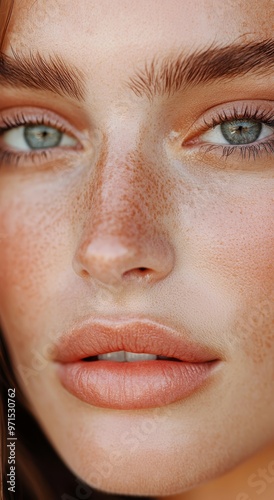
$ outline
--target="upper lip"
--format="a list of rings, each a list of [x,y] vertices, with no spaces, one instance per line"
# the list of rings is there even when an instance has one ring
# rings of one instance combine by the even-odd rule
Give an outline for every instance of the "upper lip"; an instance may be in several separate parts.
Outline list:
[[[129,352],[154,354],[167,357],[173,357],[186,362],[200,363],[215,360],[219,358],[218,354],[213,349],[205,345],[193,341],[190,336],[190,332],[184,329],[179,331],[154,321],[143,319],[134,319],[121,321],[103,320],[93,320],[87,321],[67,332],[63,333],[57,343],[57,354],[54,360],[64,363],[75,362],[87,357],[123,350]]]

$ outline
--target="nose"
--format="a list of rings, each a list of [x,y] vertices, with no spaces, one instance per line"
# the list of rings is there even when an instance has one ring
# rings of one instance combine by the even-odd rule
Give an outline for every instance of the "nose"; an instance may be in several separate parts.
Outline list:
[[[140,168],[140,162],[113,162],[106,160],[105,164],[98,168],[91,184],[85,195],[85,210],[83,226],[73,261],[73,268],[80,277],[91,280],[98,284],[116,286],[128,283],[142,285],[156,283],[168,276],[174,265],[174,250],[167,229],[163,224],[164,207],[161,187],[157,178],[157,173],[147,169],[144,176],[144,165]]]
[[[146,241],[139,239],[134,241],[131,237],[131,243],[123,242],[112,236],[102,235],[91,240],[83,242],[77,253],[73,266],[78,275],[82,277],[86,277],[90,276],[95,282],[107,285],[115,285],[124,284],[130,281],[132,282],[152,284],[162,279],[168,275],[173,266],[172,253],[164,238],[153,239],[151,236],[147,235]]]

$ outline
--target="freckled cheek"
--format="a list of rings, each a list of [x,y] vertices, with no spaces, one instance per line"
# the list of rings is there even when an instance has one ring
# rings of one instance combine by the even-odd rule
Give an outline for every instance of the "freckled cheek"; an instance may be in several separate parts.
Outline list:
[[[27,210],[9,207],[6,211],[0,210],[0,231],[2,243],[0,247],[0,278],[1,282],[0,297],[0,310],[2,314],[21,316],[29,315],[34,317],[46,301],[55,282],[60,264],[60,254],[66,255],[62,246],[62,232],[58,224],[45,218],[44,220],[32,210],[28,215]]]
[[[240,318],[235,323],[235,335],[240,341],[247,356],[252,359],[255,364],[260,365],[267,361],[271,371],[271,378],[274,384],[274,292],[266,298],[257,301],[249,302]]]
[[[189,219],[186,224],[188,231],[184,233],[185,221],[178,234],[184,234],[182,243],[187,248],[185,258],[189,255],[193,266],[197,267],[197,272],[208,273],[208,279],[215,283],[221,282],[229,294],[235,305],[234,314],[230,329],[230,338],[234,353],[238,356],[244,355],[254,364],[260,366],[266,362],[267,369],[271,372],[270,378],[274,381],[274,216],[273,193],[265,188],[248,198],[240,197],[236,199],[224,193],[218,193],[217,198],[212,195],[209,202],[198,197],[189,210]],[[222,295],[216,294],[216,303],[222,300]],[[186,220],[184,209],[181,216]]]
[[[205,250],[206,259],[212,269],[216,268],[230,283],[235,284],[237,291],[246,295],[249,290],[251,295],[258,293],[270,293],[274,288],[274,206],[265,207],[261,206],[244,208],[233,208],[233,204],[230,208],[225,206],[220,209],[218,216],[214,216],[208,219],[207,227],[205,228],[208,241]]]
[[[238,343],[240,351],[244,352],[255,365],[260,366],[263,362],[271,373],[270,378],[274,381],[274,216],[274,210],[273,205],[267,203],[238,210],[232,209],[229,217],[228,212],[226,218],[220,217],[214,231],[214,240],[218,245],[209,246],[210,250],[206,257],[209,266],[217,271],[227,282],[234,291],[237,298],[238,309],[233,327],[233,337],[234,349]]]
[[[18,204],[9,203],[5,209],[0,206],[0,232],[1,236],[0,255],[0,325],[3,329],[9,351],[16,366],[21,363],[28,365],[33,363],[34,356],[33,350],[40,353],[52,343],[51,334],[54,329],[51,322],[55,318],[49,314],[56,302],[56,290],[58,286],[60,274],[64,275],[64,270],[68,265],[67,261],[68,251],[68,229],[66,211],[62,212],[55,206],[50,214],[46,203],[34,210],[32,204],[24,203],[22,199]]]
[[[232,245],[230,249],[228,247],[226,252],[216,252],[215,257],[215,262],[216,266],[220,265],[224,270],[223,272],[230,281],[232,286],[235,286],[239,294],[254,296],[257,294],[261,295],[270,293],[274,286],[273,250],[274,239],[271,244],[270,240],[258,241],[246,241],[242,244],[238,240],[238,244]]]

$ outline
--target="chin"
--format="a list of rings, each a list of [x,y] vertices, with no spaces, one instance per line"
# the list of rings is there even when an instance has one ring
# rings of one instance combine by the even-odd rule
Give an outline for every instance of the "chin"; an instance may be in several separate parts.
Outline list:
[[[219,453],[213,455],[209,453],[206,446],[202,453],[195,451],[195,445],[192,449],[184,450],[176,450],[175,446],[170,452],[158,449],[157,451],[140,450],[130,455],[124,455],[118,459],[119,454],[110,451],[101,456],[100,452],[87,453],[77,464],[73,458],[72,463],[66,462],[68,467],[81,481],[81,491],[87,495],[94,489],[109,494],[158,497],[180,494],[196,488],[219,477],[234,468],[244,458],[239,456],[229,457],[219,449]]]

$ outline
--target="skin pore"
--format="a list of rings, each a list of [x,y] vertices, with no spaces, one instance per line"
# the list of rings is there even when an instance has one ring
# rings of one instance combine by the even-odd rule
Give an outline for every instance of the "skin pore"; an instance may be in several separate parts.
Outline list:
[[[258,2],[209,0],[152,0],[128,1],[16,0],[5,49],[0,80],[0,236],[0,320],[16,374],[34,415],[66,465],[87,484],[106,492],[162,498],[176,495],[176,500],[234,500],[273,499],[274,487],[274,141],[274,42],[269,42],[273,34],[274,5],[272,0]],[[87,317],[131,317],[149,318],[191,333],[192,338],[217,352],[222,363],[210,383],[184,400],[168,406],[144,410],[112,410],[85,404],[65,390],[56,374],[56,343],[63,333]],[[2,129],[42,121],[64,132],[65,145],[29,154],[22,138]],[[243,116],[263,125],[260,146],[231,146],[223,140],[217,122],[234,120]],[[183,74],[180,84],[170,92],[161,84],[175,79],[176,71],[167,71],[168,78],[163,79],[163,68],[169,67],[171,57]],[[240,50],[249,45],[255,54],[255,42],[264,65],[246,62],[251,54]],[[230,57],[226,51],[222,61],[209,50],[231,46]],[[185,82],[191,54],[200,55]],[[66,86],[58,75],[67,65]],[[51,70],[40,84],[46,61]],[[147,68],[155,71],[144,85]],[[40,71],[32,69],[34,60]],[[230,66],[230,74],[221,75]]]

